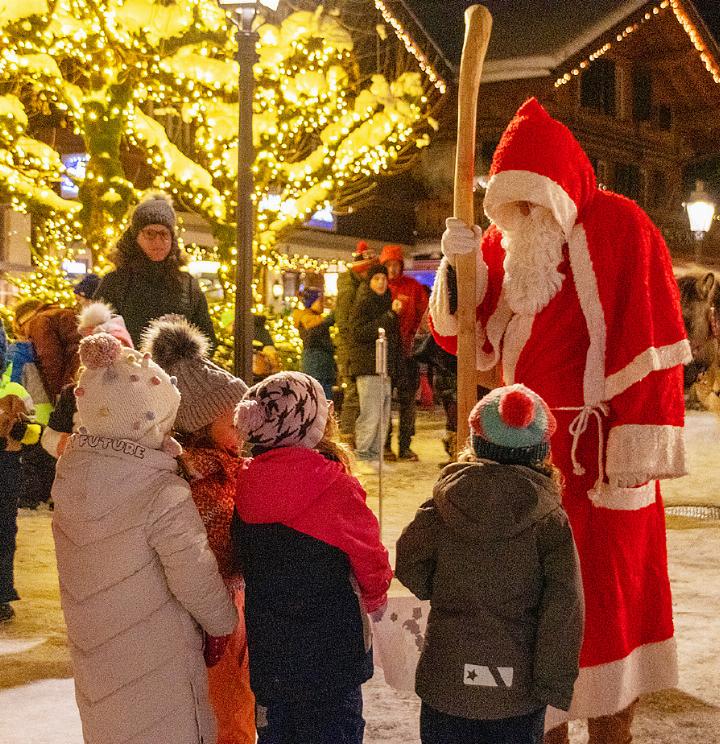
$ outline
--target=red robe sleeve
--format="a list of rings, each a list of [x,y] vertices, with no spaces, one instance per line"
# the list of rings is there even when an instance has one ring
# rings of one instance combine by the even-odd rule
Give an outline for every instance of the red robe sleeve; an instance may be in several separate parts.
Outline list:
[[[672,271],[670,256],[661,234],[643,211],[632,202],[612,194],[600,194],[602,205],[585,225],[605,327],[605,361],[604,400],[608,408],[608,430],[605,473],[611,486],[622,488],[636,487],[656,479],[678,477],[686,473],[682,430],[684,421],[682,365],[690,360],[690,351],[681,314],[679,292]]]

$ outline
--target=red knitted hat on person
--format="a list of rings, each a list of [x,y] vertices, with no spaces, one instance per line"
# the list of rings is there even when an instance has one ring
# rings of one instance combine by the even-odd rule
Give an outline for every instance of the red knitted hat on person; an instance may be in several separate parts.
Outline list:
[[[380,263],[386,264],[390,261],[398,261],[402,264],[404,264],[403,250],[401,246],[392,244],[394,245],[385,245],[382,250],[380,257]]]
[[[377,255],[374,249],[369,246],[366,242],[361,240],[357,244],[356,249],[353,254],[352,261],[349,265],[350,270],[358,273],[362,273],[368,270],[373,264],[377,263]]]

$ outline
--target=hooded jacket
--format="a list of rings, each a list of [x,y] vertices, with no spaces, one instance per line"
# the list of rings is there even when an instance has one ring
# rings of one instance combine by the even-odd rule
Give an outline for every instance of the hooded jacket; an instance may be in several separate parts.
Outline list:
[[[578,672],[583,623],[583,598],[576,552],[568,520],[559,502],[559,493],[550,478],[529,467],[482,462],[458,463],[446,467],[434,489],[434,498],[422,505],[412,523],[406,527],[397,543],[396,577],[419,598],[431,600],[425,645],[417,670],[416,691],[423,701],[440,712],[471,719],[495,719],[527,714],[548,704],[567,710]]]
[[[81,714],[85,744],[159,744],[207,744],[215,741],[215,726],[209,701],[200,627],[215,637],[233,632],[238,617],[220,575],[187,483],[176,474],[177,464],[171,455],[124,440],[75,434],[58,464],[53,493],[54,503],[53,526],[62,604],[74,670],[76,697]]]
[[[372,659],[365,644],[363,612],[353,586],[358,586],[364,610],[371,612],[384,604],[392,575],[386,551],[380,540],[378,523],[365,502],[365,494],[357,480],[345,472],[342,466],[313,450],[297,447],[271,449],[253,459],[238,480],[235,519],[233,523],[233,551],[246,581],[246,619],[253,691],[262,705],[277,700],[319,699],[356,686],[372,677]]]

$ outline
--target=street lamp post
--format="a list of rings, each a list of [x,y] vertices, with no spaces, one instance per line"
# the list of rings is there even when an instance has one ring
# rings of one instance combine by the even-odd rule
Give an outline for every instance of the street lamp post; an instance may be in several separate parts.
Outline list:
[[[252,200],[254,185],[252,169],[255,158],[252,127],[254,88],[253,67],[258,58],[255,49],[257,35],[252,26],[257,12],[261,5],[273,10],[277,9],[279,0],[216,0],[222,9],[231,13],[232,22],[237,26],[239,78],[238,180],[236,222],[237,220],[236,247],[234,338],[234,374],[252,385],[252,344],[254,333],[254,324],[251,311],[252,303],[254,212]]]
[[[684,205],[687,211],[691,230],[695,239],[695,256],[697,261],[701,259],[702,241],[705,235],[710,229],[714,215],[716,206],[714,201],[705,191],[703,181],[696,181],[695,191],[690,196],[689,200]]]

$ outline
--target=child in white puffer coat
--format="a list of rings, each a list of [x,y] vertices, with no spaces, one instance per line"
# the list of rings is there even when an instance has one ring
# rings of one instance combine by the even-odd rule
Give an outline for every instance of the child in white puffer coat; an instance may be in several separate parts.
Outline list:
[[[220,575],[187,483],[178,473],[179,445],[169,436],[181,397],[171,378],[146,355],[125,348],[109,334],[101,333],[82,340],[80,354],[84,368],[75,391],[81,426],[59,460],[53,494],[55,505],[53,524],[62,602],[74,670],[76,695],[86,744],[158,744],[214,744],[215,724],[209,702],[201,627],[210,637],[231,634],[237,622],[237,613]]]

